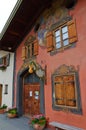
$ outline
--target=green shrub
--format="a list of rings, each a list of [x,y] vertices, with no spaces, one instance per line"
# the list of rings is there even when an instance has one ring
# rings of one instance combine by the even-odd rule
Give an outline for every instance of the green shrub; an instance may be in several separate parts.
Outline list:
[[[10,108],[8,111],[8,113],[15,114],[17,114],[17,108]]]
[[[6,109],[7,107],[6,103],[5,105],[4,103],[1,107],[0,105],[0,109]]]

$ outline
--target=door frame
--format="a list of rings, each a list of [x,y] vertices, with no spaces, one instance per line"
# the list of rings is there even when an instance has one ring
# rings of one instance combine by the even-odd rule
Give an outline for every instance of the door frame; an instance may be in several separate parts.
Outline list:
[[[17,76],[17,87],[16,100],[16,105],[18,110],[19,116],[22,116],[24,114],[23,109],[23,87],[24,83],[23,82],[23,78],[28,72],[28,67],[23,70],[21,72],[20,70]],[[45,114],[45,105],[44,92],[44,79],[40,79],[38,76],[39,80],[40,88],[40,113]]]

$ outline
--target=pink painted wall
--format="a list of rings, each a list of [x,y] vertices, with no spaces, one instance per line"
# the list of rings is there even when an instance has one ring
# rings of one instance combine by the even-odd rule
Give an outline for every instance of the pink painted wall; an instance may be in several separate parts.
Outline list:
[[[44,86],[45,90],[45,107],[46,117],[47,115],[50,119],[50,121],[56,121],[67,124],[83,128],[84,129],[86,129],[86,71],[85,73],[86,69],[86,1],[84,0],[79,0],[74,9],[69,12],[76,20],[77,31],[78,39],[77,44],[76,42],[76,47],[65,50],[56,54],[52,56],[50,56],[50,53],[46,51],[48,50],[46,48],[44,49],[40,47],[39,48],[39,54],[37,57],[37,61],[43,68],[46,63],[47,67],[47,85]],[[68,66],[73,65],[77,68],[78,65],[79,69],[79,74],[80,84],[81,96],[82,106],[83,114],[81,115],[71,113],[67,112],[59,111],[54,111],[52,108],[52,88],[51,79],[51,75],[55,70],[57,68],[63,64],[69,65]],[[18,48],[16,52],[16,68],[15,85],[15,105],[16,103],[16,84],[17,74],[23,63],[21,56],[22,54],[22,47],[26,39],[26,37],[24,40]],[[42,62],[43,60],[43,64]]]

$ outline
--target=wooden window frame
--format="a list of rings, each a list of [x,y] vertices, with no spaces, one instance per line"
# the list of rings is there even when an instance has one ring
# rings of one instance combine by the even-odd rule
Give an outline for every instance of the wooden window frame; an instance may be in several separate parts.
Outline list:
[[[22,47],[22,60],[24,60],[32,58],[37,55],[38,55],[38,40],[34,40],[34,41],[29,42],[28,41],[26,45]]]
[[[60,74],[59,72],[59,75],[57,70],[52,76],[52,106],[53,110],[62,111],[68,111],[72,112],[76,114],[82,114],[81,101],[80,93],[79,80],[78,72],[76,71],[71,72],[63,74]],[[74,75],[75,79],[74,77],[75,87],[75,92],[76,102],[76,106],[70,106],[62,105],[58,105],[54,102],[56,102],[55,93],[55,82],[54,81],[56,76],[65,76],[66,74],[67,76],[70,75]]]
[[[53,31],[54,35],[54,50],[63,50],[71,45],[70,44],[68,41],[69,44],[65,46],[63,44],[62,33],[63,35],[62,31],[62,28],[65,27],[69,28],[68,27],[67,24],[68,23],[64,24],[57,28]],[[61,42],[61,47],[60,48],[56,48],[56,41],[55,32],[59,30],[60,32],[60,36],[59,34]],[[68,39],[69,41],[69,37],[68,35]]]
[[[2,67],[6,68],[8,66],[9,66],[10,54],[8,54],[5,56],[0,58],[1,62],[0,64],[0,68],[4,68]]]
[[[8,84],[5,84],[5,87],[4,94],[8,94]]]
[[[33,42],[31,43],[26,47],[31,49],[27,49],[31,51],[30,52],[29,51],[27,53],[28,53],[29,52],[29,54],[31,55],[26,54],[28,55],[27,56],[27,58],[32,58],[34,55],[34,43]]]
[[[73,42],[77,41],[77,37],[76,26],[75,20],[71,20],[69,21],[64,23],[58,27],[53,31],[54,37],[54,50],[64,50],[64,49],[69,47],[73,44],[70,43],[75,43]],[[66,26],[68,30],[68,40],[69,44],[65,46],[63,44],[62,33],[63,35],[62,30],[62,28]],[[60,30],[60,35],[61,43],[61,47],[60,48],[56,48],[56,44],[55,33],[57,30]],[[71,32],[72,32],[72,33],[71,34]],[[73,33],[74,33],[74,34],[73,35]]]
[[[66,21],[62,23],[56,27],[51,30],[53,31],[48,32],[46,37],[47,45],[47,52],[55,52],[53,51],[57,52],[56,51],[64,50],[66,48],[70,47],[74,45],[73,43],[76,43],[77,39],[78,40],[77,36],[76,25],[76,21],[74,20],[68,20],[70,21]],[[67,26],[68,38],[66,39],[70,42],[68,43],[70,44],[66,45],[63,46],[62,42],[63,42],[61,31],[63,31],[61,29],[66,26]],[[56,48],[56,43],[55,34],[56,30],[60,30],[60,35],[61,43],[61,47],[60,48]],[[65,38],[64,42],[66,40]]]
[[[62,77],[62,78],[67,76],[72,76],[73,75],[74,76],[74,81],[73,82],[75,83],[75,86],[74,87],[75,89],[74,90],[75,90],[75,100],[77,100],[76,95],[77,95],[77,92],[76,92],[75,73],[72,73],[67,75],[55,75],[55,77],[54,77],[54,91],[55,91],[55,86],[56,84],[62,84],[61,82],[55,81],[55,79],[56,77]],[[67,106],[66,102],[64,103],[64,105],[61,105],[59,104],[57,106],[65,107],[66,108],[66,107],[72,107],[72,106]],[[64,89],[64,84],[66,83],[63,81],[63,89]],[[75,107],[73,106],[74,108],[77,108],[77,102],[76,102],[76,106]],[[54,103],[55,105],[57,104],[55,103],[56,101],[54,100]],[[71,83],[71,81],[68,82]],[[67,99],[65,99],[65,102]],[[65,96],[67,95],[65,94]],[[64,93],[66,93],[64,92]],[[65,90],[64,90],[65,91]],[[56,97],[55,97],[56,98]]]

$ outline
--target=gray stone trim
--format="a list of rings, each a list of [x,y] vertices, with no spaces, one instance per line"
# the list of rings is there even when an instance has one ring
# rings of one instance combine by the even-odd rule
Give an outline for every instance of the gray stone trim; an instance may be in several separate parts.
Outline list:
[[[52,121],[54,122],[50,122],[49,125],[56,127],[56,130],[58,130],[58,128],[64,129],[67,130],[82,130],[84,129],[72,126],[65,124],[63,124],[58,122]]]

